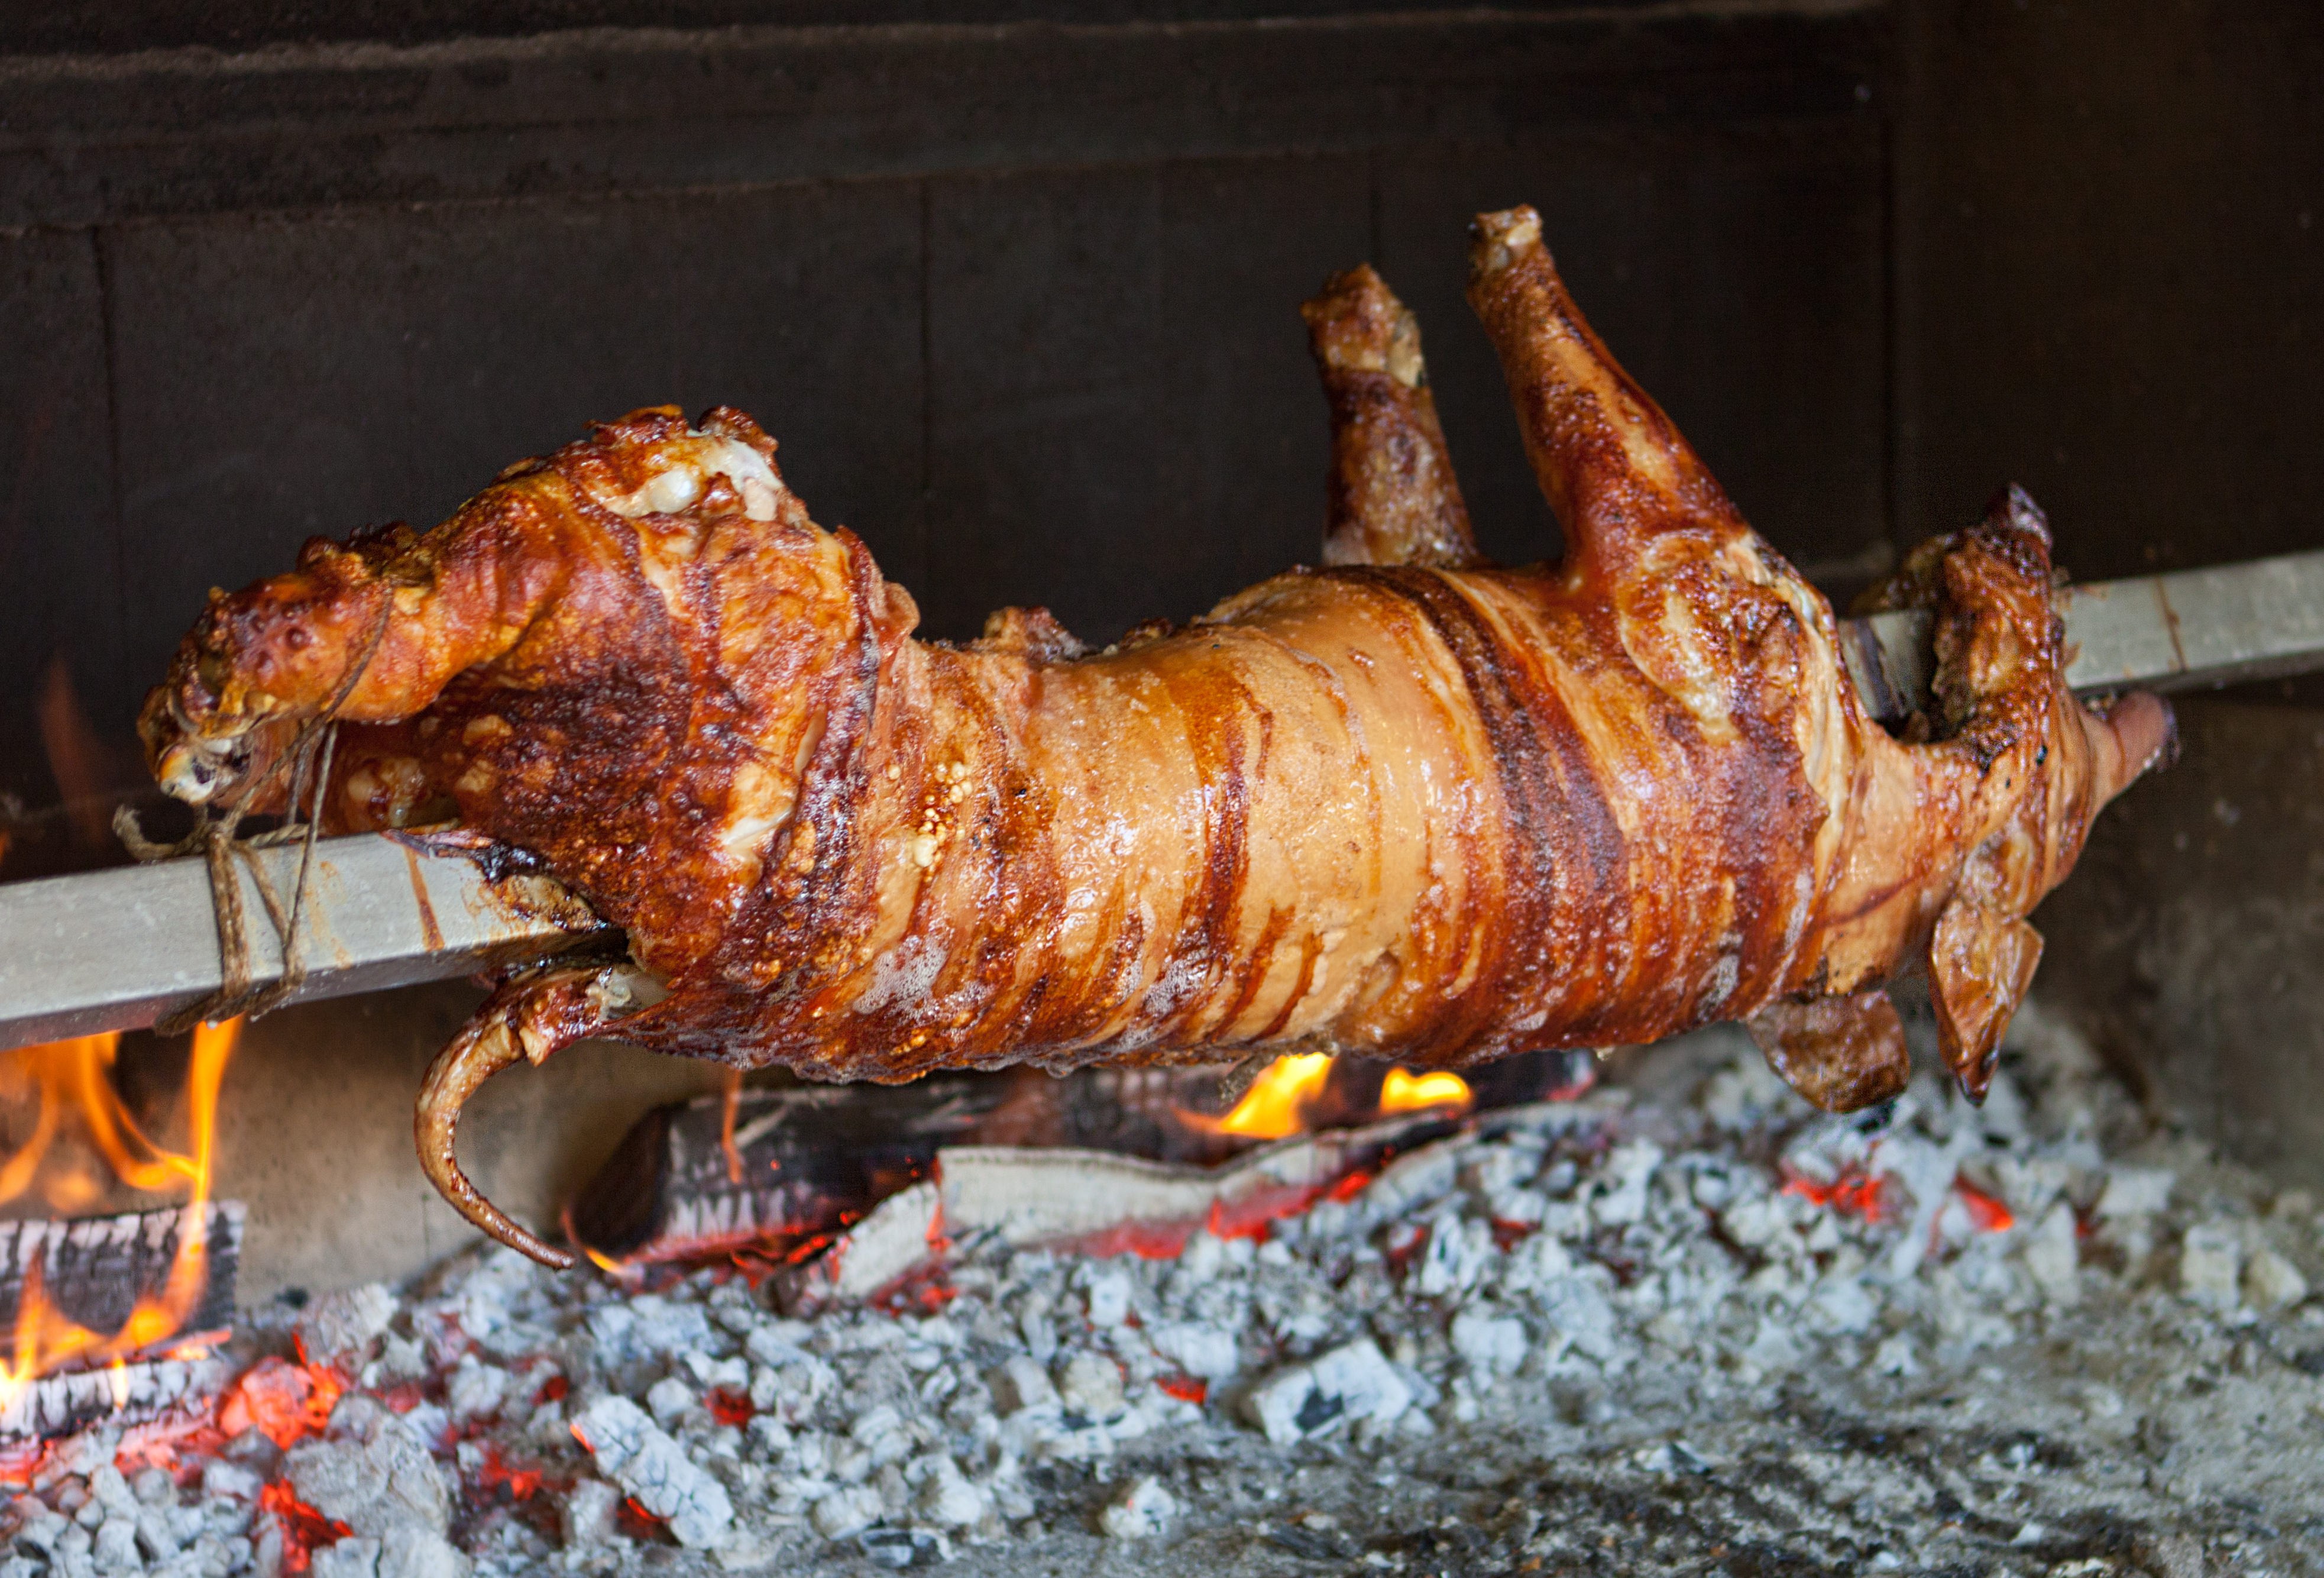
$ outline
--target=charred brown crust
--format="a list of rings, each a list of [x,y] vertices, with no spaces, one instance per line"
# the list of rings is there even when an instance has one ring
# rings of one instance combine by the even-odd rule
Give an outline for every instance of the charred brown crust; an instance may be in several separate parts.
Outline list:
[[[2070,868],[2097,810],[2166,747],[2168,712],[2136,697],[2100,717],[2065,690],[2045,529],[2023,495],[1913,558],[1895,588],[1938,611],[1941,727],[1907,745],[1866,717],[1839,663],[1832,611],[1743,521],[1665,415],[1607,354],[1559,281],[1529,209],[1480,218],[1471,296],[1501,358],[1545,496],[1566,529],[1564,560],[1518,571],[1477,566],[1405,313],[1369,270],[1340,278],[1309,311],[1335,421],[1333,558],[1363,560],[1264,582],[1181,630],[1158,623],[1093,654],[1039,611],[1009,611],[965,646],[915,641],[916,608],[851,534],[818,528],[772,466],[773,444],[741,412],[637,411],[497,482],[437,530],[309,547],[296,571],[213,603],[146,708],[146,745],[165,782],[241,773],[339,687],[358,634],[392,613],[341,715],[349,725],[327,803],[337,827],[386,826],[445,806],[475,838],[527,853],[616,923],[666,996],[596,1028],[640,1046],[832,1079],[904,1080],[938,1067],[1175,1061],[1322,1047],[1446,1067],[1525,1048],[1638,1043],[1716,1020],[1748,1019],[1810,1099],[1836,1107],[1877,1098],[1900,1077],[1892,1010],[1869,992],[1903,963],[1929,965],[1947,1057],[1976,1091],[2039,949],[2023,918]]]
[[[1746,1020],[1749,1033],[1775,1072],[1810,1103],[1827,1112],[1848,1112],[1901,1094],[1909,1082],[1912,1066],[1901,1018],[1886,992],[1875,991],[1846,996],[1812,996],[1804,1001],[1778,1000]]]

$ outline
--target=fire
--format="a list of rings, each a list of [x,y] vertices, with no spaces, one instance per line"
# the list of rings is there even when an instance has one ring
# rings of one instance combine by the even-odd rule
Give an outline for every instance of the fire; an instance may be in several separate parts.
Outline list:
[[[1305,1108],[1323,1093],[1333,1061],[1330,1054],[1296,1054],[1278,1057],[1259,1076],[1231,1111],[1211,1125],[1217,1132],[1259,1140],[1282,1139],[1303,1131]]]
[[[7,1353],[0,1361],[0,1408],[7,1407],[28,1383],[60,1368],[112,1366],[115,1399],[126,1400],[126,1361],[177,1337],[207,1287],[208,1213],[218,1089],[239,1033],[239,1020],[196,1029],[187,1086],[189,1152],[172,1152],[146,1136],[124,1107],[107,1075],[117,1049],[117,1036],[89,1036],[0,1055],[9,1082],[38,1092],[40,1103],[32,1135],[0,1170],[0,1201],[14,1199],[29,1189],[69,1110],[77,1112],[87,1137],[124,1183],[140,1190],[158,1192],[185,1186],[189,1199],[174,1258],[161,1290],[141,1297],[118,1331],[103,1334],[74,1322],[45,1295],[38,1260],[27,1268]],[[85,1180],[75,1188],[97,1192],[102,1186]]]
[[[1416,1075],[1397,1067],[1388,1072],[1378,1102],[1381,1113],[1417,1111],[1440,1106],[1468,1107],[1473,1098],[1467,1082],[1459,1075],[1442,1070]]]
[[[1212,1131],[1259,1140],[1277,1140],[1297,1134],[1311,1127],[1309,1112],[1321,1103],[1335,1061],[1330,1054],[1294,1054],[1277,1058],[1256,1080],[1230,1112],[1216,1120],[1192,1119]],[[1473,1097],[1467,1082],[1456,1074],[1442,1071],[1416,1075],[1394,1067],[1386,1074],[1373,1115],[1420,1111],[1440,1107],[1467,1108]]]
[[[22,1196],[37,1177],[68,1112],[78,1112],[85,1134],[121,1182],[142,1192],[164,1192],[196,1180],[197,1158],[162,1150],[142,1132],[121,1102],[108,1075],[118,1051],[117,1033],[66,1039],[0,1054],[0,1093],[38,1094],[34,1131],[0,1170],[0,1204]],[[51,1169],[42,1192],[50,1204],[67,1211],[85,1207],[103,1192],[103,1184],[77,1168]],[[215,1054],[220,1072],[233,1035],[226,1027],[203,1027],[197,1038],[196,1062],[203,1058],[202,1037],[226,1036],[226,1047]],[[205,1139],[198,1139],[197,1149],[206,1158]],[[202,1100],[197,1074],[192,1095]],[[198,1117],[196,1134],[207,1135]]]
[[[1889,1174],[1870,1175],[1859,1167],[1845,1169],[1829,1183],[1821,1183],[1802,1175],[1788,1174],[1782,1193],[1808,1200],[1812,1204],[1830,1207],[1843,1214],[1853,1214],[1876,1226],[1889,1221],[1900,1213]]]
[[[124,779],[115,749],[96,732],[78,699],[63,653],[54,656],[44,676],[35,708],[48,760],[75,844],[87,852],[112,847],[111,821],[115,786]]]

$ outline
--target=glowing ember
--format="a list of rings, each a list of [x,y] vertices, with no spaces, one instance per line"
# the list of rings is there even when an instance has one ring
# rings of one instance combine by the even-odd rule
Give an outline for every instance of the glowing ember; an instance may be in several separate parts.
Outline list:
[[[283,1449],[308,1436],[320,1433],[347,1383],[337,1371],[326,1366],[297,1364],[277,1357],[264,1358],[238,1381],[219,1409],[219,1427],[229,1438],[254,1426]]]
[[[616,1524],[621,1533],[632,1540],[655,1545],[666,1544],[668,1524],[649,1510],[635,1496],[623,1498],[616,1510]]]
[[[1156,1379],[1156,1384],[1160,1390],[1176,1398],[1199,1406],[1206,1402],[1209,1388],[1208,1382],[1202,1379],[1177,1373],[1167,1373]]]
[[[1876,1225],[1889,1220],[1898,1213],[1894,1188],[1887,1175],[1869,1176],[1860,1169],[1849,1168],[1826,1184],[1796,1174],[1787,1177],[1782,1192],[1863,1220]]]
[[[299,1498],[287,1481],[276,1481],[264,1485],[260,1493],[260,1509],[277,1518],[283,1538],[282,1572],[295,1573],[309,1570],[311,1551],[351,1536],[349,1526],[328,1518]]]
[[[539,1467],[513,1464],[507,1461],[497,1444],[487,1444],[475,1472],[479,1483],[487,1490],[505,1488],[513,1500],[528,1500],[540,1490],[545,1481],[544,1472]]]
[[[2015,1226],[2015,1215],[2004,1202],[1957,1178],[1954,1186],[1958,1196],[1968,1213],[1972,1225],[1980,1232],[2006,1232]]]
[[[0,1361],[0,1407],[5,1407],[32,1380],[66,1366],[93,1368],[140,1356],[178,1336],[203,1296],[208,1282],[208,1196],[218,1089],[238,1035],[240,1020],[196,1029],[187,1088],[189,1153],[166,1150],[143,1133],[122,1104],[107,1074],[118,1046],[115,1036],[83,1038],[14,1051],[0,1060],[19,1089],[37,1090],[40,1104],[31,1137],[0,1172],[0,1202],[28,1190],[69,1110],[90,1143],[129,1186],[152,1192],[188,1186],[189,1198],[170,1272],[160,1293],[140,1297],[122,1327],[107,1335],[72,1321],[46,1296],[38,1260],[27,1267],[7,1356]],[[124,1401],[125,1372],[116,1371],[115,1397]]]
[[[1461,1075],[1444,1070],[1415,1075],[1398,1067],[1387,1073],[1379,1099],[1379,1111],[1385,1114],[1445,1106],[1466,1108],[1473,1098],[1469,1084]]]
[[[1894,1175],[1872,1172],[1861,1166],[1849,1166],[1828,1182],[1787,1170],[1781,1192],[1877,1226],[1896,1219],[1905,1210]],[[1983,1233],[2008,1232],[2015,1224],[2015,1213],[2002,1201],[1956,1177],[1951,1189],[1970,1230]]]

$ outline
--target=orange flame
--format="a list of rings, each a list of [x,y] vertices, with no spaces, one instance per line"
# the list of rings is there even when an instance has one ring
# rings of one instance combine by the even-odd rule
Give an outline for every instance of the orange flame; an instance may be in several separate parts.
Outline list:
[[[117,1054],[118,1034],[103,1034],[17,1049],[0,1056],[0,1088],[37,1091],[39,1103],[33,1130],[24,1145],[0,1167],[0,1204],[20,1197],[36,1178],[67,1111],[78,1111],[86,1134],[122,1183],[143,1192],[162,1192],[195,1179],[196,1159],[163,1150],[143,1133],[122,1103],[107,1075]],[[103,1186],[78,1170],[52,1171],[42,1191],[50,1204],[66,1211],[84,1207],[103,1191]],[[197,1043],[197,1062],[202,1057],[200,1035],[232,1035],[222,1027],[203,1027]]]
[[[115,752],[95,730],[78,699],[63,653],[56,653],[45,673],[36,705],[38,725],[74,843],[83,850],[102,850],[112,846],[110,827],[115,785],[122,780]]]
[[[1282,1139],[1303,1131],[1305,1108],[1323,1091],[1333,1059],[1330,1054],[1292,1054],[1277,1058],[1255,1081],[1231,1111],[1220,1120],[1196,1121],[1211,1131],[1261,1140]]]
[[[121,1328],[107,1335],[72,1320],[45,1295],[38,1258],[26,1269],[9,1352],[0,1362],[0,1408],[5,1408],[33,1380],[70,1363],[88,1368],[113,1363],[115,1401],[126,1400],[125,1362],[178,1334],[201,1298],[208,1278],[206,1238],[218,1088],[239,1034],[240,1020],[196,1029],[187,1086],[189,1154],[164,1149],[138,1129],[106,1075],[117,1050],[117,1036],[88,1037],[18,1050],[0,1058],[18,1080],[38,1088],[41,1103],[31,1138],[0,1169],[0,1201],[15,1198],[28,1189],[60,1126],[68,1104],[77,1111],[88,1138],[125,1184],[141,1190],[158,1191],[186,1184],[189,1195],[170,1271],[159,1294],[142,1295]]]
[[[1329,1054],[1296,1054],[1278,1057],[1260,1075],[1233,1109],[1222,1119],[1206,1119],[1185,1113],[1189,1121],[1210,1131],[1260,1140],[1277,1140],[1300,1133],[1309,1128],[1308,1111],[1324,1093],[1334,1060]],[[1456,1074],[1443,1071],[1416,1075],[1394,1067],[1387,1073],[1375,1107],[1375,1116],[1449,1106],[1466,1108],[1473,1098],[1467,1082]]]
[[[1466,1081],[1459,1075],[1443,1070],[1415,1075],[1398,1067],[1388,1072],[1378,1101],[1380,1112],[1388,1113],[1423,1110],[1441,1106],[1467,1107],[1474,1098]]]

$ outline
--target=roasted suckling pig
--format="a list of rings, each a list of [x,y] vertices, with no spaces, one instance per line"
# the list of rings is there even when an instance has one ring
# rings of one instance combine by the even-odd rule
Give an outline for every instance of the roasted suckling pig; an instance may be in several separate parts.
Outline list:
[[[936,1068],[1237,1059],[1265,1049],[1323,1049],[1448,1068],[1527,1048],[1640,1044],[1717,1020],[1744,1020],[1785,1079],[1822,1107],[1845,1110],[1895,1092],[1907,1073],[1900,1021],[1881,985],[1901,968],[1926,966],[1944,1058],[1975,1094],[2042,946],[2024,917],[2072,865],[2096,811],[2168,746],[2170,714],[2144,695],[2093,712],[2064,687],[2047,531],[2021,494],[1914,555],[1885,592],[1937,611],[1936,697],[1902,738],[1868,718],[1840,661],[1829,604],[1748,525],[1665,414],[1615,363],[1566,293],[1529,208],[1476,222],[1470,299],[1500,355],[1533,466],[1566,538],[1560,561],[1497,568],[1475,552],[1408,316],[1369,268],[1336,278],[1305,310],[1334,428],[1323,562],[1255,586],[1177,631],[1157,623],[1091,651],[1041,610],[1005,609],[967,644],[915,640],[916,606],[850,532],[819,528],[776,469],[773,442],[740,411],[642,410],[505,473],[441,526],[309,541],[292,572],[211,597],[141,723],[152,771],[181,800],[281,807],[291,742],[327,715],[343,724],[322,805],[331,830],[402,828],[537,862],[625,932],[625,958],[532,968],[506,979],[436,1062],[417,1120],[426,1170],[471,1220],[530,1254],[562,1260],[474,1192],[452,1155],[459,1105],[492,1073],[591,1037],[826,1080],[902,1081]]]

